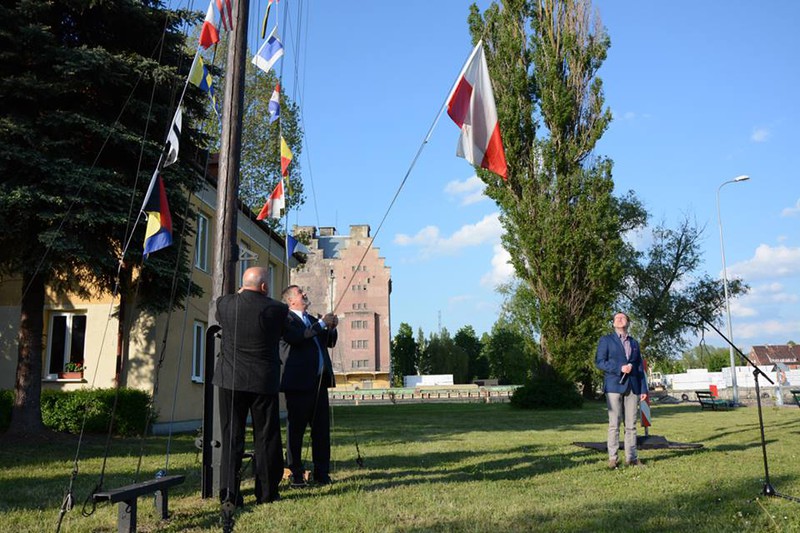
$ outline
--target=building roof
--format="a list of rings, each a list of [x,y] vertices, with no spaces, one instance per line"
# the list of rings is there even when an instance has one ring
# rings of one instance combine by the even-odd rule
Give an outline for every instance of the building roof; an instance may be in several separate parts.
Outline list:
[[[347,245],[348,236],[318,236],[318,246],[323,252],[323,258],[326,259],[336,258],[337,259],[341,258],[341,252]]]
[[[755,362],[760,365],[767,365],[780,363],[794,365],[800,365],[800,345],[763,345],[759,346],[752,346],[751,353]]]

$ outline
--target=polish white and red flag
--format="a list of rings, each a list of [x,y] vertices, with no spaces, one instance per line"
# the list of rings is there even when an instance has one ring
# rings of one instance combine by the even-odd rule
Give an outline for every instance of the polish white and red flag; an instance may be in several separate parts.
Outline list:
[[[257,217],[257,220],[262,220],[268,217],[279,219],[281,216],[281,212],[285,207],[285,201],[283,185],[283,180],[280,180],[260,211]]]
[[[457,151],[457,155],[464,158],[472,164],[487,169],[507,180],[507,165],[501,137],[495,101],[481,39],[476,46],[463,68],[447,100],[448,114],[461,130]]]
[[[226,31],[231,31],[233,27],[232,16],[232,9],[231,0],[216,0],[217,7],[219,12],[220,12],[222,25]]]
[[[215,7],[215,0],[210,0],[205,19],[202,26],[199,41],[200,46],[205,49],[209,48],[212,45],[218,43],[220,39],[217,18],[217,11]]]

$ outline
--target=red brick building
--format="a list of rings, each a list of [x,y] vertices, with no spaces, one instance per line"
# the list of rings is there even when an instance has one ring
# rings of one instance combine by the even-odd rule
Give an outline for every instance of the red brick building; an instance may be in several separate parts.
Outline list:
[[[390,361],[390,312],[391,272],[377,248],[373,248],[369,225],[350,225],[350,235],[337,235],[334,227],[295,226],[292,233],[305,242],[311,237],[308,245],[309,253],[306,264],[292,270],[292,283],[301,286],[311,301],[310,312],[321,315],[332,310],[339,316],[339,336],[337,346],[330,351],[338,386],[347,385],[362,388],[383,388],[389,386]]]
[[[753,345],[750,354],[750,359],[759,366],[764,365],[772,365],[781,363],[792,369],[800,368],[800,345],[761,345],[759,346]]]

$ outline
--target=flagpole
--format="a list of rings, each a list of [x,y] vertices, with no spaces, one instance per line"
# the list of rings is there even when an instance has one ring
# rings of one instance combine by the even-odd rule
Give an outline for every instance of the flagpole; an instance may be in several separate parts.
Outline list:
[[[358,266],[362,263],[368,252],[371,248],[398,197],[423,151],[430,139],[452,95],[471,60],[480,48],[477,44],[468,57],[458,75],[452,89],[448,93],[440,107],[423,140],[413,158],[406,172],[385,213],[373,235],[367,248],[359,261]],[[336,304],[331,311],[333,314],[345,297],[344,291]],[[349,287],[351,285],[356,273],[354,271],[345,287]],[[482,46],[482,39],[478,44]]]
[[[210,327],[217,324],[216,315],[216,304],[218,297],[235,292],[235,275],[238,256],[237,236],[239,171],[240,167],[245,68],[249,2],[235,2],[233,7],[235,23],[229,35],[223,105],[223,119],[217,185],[215,224],[215,236],[216,250],[212,267],[212,293],[209,305],[208,323]],[[219,494],[220,487],[221,449],[214,446],[211,457],[212,483],[212,494]],[[213,410],[213,439],[217,442],[222,442],[221,423],[219,415],[218,391],[215,386],[213,404],[205,407]]]

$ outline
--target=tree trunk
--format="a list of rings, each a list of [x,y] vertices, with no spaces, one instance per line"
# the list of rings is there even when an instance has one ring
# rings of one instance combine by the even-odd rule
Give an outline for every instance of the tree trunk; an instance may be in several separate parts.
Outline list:
[[[45,282],[42,273],[32,275],[27,272],[23,277],[23,284],[26,290],[22,298],[19,330],[18,335],[18,361],[16,373],[15,392],[16,392],[8,434],[27,435],[41,435],[46,432],[41,415],[41,385],[43,361],[42,347],[43,343]]]

